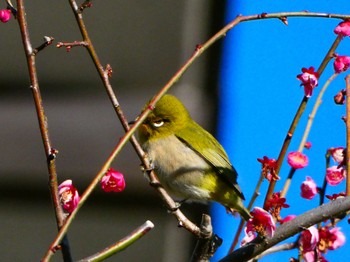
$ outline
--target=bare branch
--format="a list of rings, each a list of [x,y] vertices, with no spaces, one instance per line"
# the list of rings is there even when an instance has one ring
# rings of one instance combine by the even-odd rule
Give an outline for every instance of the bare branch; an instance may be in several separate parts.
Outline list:
[[[136,229],[127,236],[119,241],[99,252],[93,255],[88,257],[78,261],[81,262],[93,262],[101,261],[115,254],[124,250],[134,243],[139,239],[149,232],[150,230],[154,228],[154,224],[150,221],[146,221],[145,223]]]

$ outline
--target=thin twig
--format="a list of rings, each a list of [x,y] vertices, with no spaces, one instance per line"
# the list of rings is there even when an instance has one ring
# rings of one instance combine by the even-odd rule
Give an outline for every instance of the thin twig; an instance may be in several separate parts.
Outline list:
[[[86,48],[89,44],[88,42],[84,41],[74,41],[72,42],[58,42],[56,45],[57,48],[65,47],[67,52],[70,52],[72,47],[85,46]]]
[[[339,73],[334,73],[326,82],[323,86],[321,90],[318,95],[311,113],[310,113],[306,127],[300,144],[298,150],[298,152],[302,152],[302,151],[304,147],[311,129],[312,124],[318,110],[318,109],[322,102],[322,98],[324,93],[328,87],[331,82],[335,79],[338,74]],[[281,197],[285,197],[289,188],[291,181],[296,170],[293,168],[291,168],[289,175],[287,179],[281,192]]]
[[[281,148],[278,158],[276,162],[277,167],[276,168],[276,174],[278,175],[279,173],[290,143],[293,136],[298,123],[306,107],[308,101],[308,97],[304,96],[296,113],[293,119],[284,141]],[[341,35],[337,37],[328,51],[321,63],[317,71],[320,77],[329,62],[333,57],[334,54],[342,39]],[[269,185],[267,193],[265,197],[264,206],[265,208],[268,201],[273,195],[275,186],[277,182],[276,180],[272,180]]]
[[[134,243],[146,234],[152,229],[154,228],[154,224],[150,221],[146,221],[145,223],[136,229],[127,236],[119,241],[113,244],[101,251],[95,254],[83,259],[78,261],[79,262],[95,262],[102,261],[115,254],[124,250]]]
[[[261,174],[256,186],[253,194],[247,208],[249,211],[252,208],[256,199],[260,194],[259,190],[260,190],[261,185],[265,177],[262,171]],[[235,248],[238,243],[240,235],[244,227],[246,221],[245,220],[241,218],[240,223],[236,232],[235,235],[234,239],[229,250],[229,253],[233,252]]]
[[[320,205],[324,204],[324,201],[326,189],[328,182],[327,184],[326,174],[326,170],[325,173],[323,184],[321,188],[319,189],[319,193],[320,197],[319,204]],[[331,155],[328,149],[325,156],[326,160],[326,162],[325,169],[327,169],[329,167],[330,163],[330,159]]]
[[[346,128],[346,169],[347,173],[346,180],[346,195],[349,196],[350,194],[350,165],[349,161],[350,157],[350,98],[349,100],[350,92],[350,75],[347,75],[345,79],[346,81]]]
[[[54,39],[53,37],[44,36],[44,43],[42,44],[38,47],[33,50],[33,54],[35,55],[39,52],[43,50],[43,49],[47,47],[53,43]]]
[[[55,156],[56,150],[52,148],[49,133],[47,121],[44,109],[37,75],[35,55],[36,53],[32,46],[30,39],[23,0],[17,0],[17,16],[23,44],[28,66],[31,90],[33,95],[39,126],[44,147],[47,161],[49,176],[49,186],[53,203],[58,229],[60,229],[63,225],[65,216],[61,207],[58,192],[58,185],[55,161]],[[61,245],[64,261],[72,261],[68,240],[66,237]]]

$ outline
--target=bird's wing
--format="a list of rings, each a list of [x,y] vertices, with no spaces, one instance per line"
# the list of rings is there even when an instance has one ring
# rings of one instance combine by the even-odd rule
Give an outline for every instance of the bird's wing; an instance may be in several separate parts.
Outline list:
[[[196,123],[194,121],[187,130],[180,130],[176,133],[176,137],[194,151],[206,161],[215,169],[217,173],[229,186],[233,188],[240,197],[244,200],[244,196],[239,187],[237,183],[237,178],[238,174],[234,168],[231,164],[225,151],[218,141],[208,132]]]

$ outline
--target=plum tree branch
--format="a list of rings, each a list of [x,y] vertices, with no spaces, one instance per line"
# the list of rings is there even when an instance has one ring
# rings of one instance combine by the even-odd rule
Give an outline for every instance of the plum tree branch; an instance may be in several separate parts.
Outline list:
[[[277,228],[273,237],[268,237],[262,240],[261,239],[257,239],[238,249],[221,260],[219,262],[240,261],[247,261],[255,257],[271,247],[292,236],[311,226],[331,218],[333,218],[350,210],[350,196],[342,198],[339,198],[326,204],[320,206],[306,212],[298,216],[292,220],[283,224]]]

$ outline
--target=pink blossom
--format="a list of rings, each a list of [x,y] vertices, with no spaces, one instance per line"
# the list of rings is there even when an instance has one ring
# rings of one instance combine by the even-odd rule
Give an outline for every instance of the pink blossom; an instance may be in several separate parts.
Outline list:
[[[319,231],[320,243],[318,247],[320,251],[325,253],[328,249],[333,250],[338,248],[344,245],[345,241],[345,235],[341,232],[339,227],[334,227],[336,228],[329,229],[329,227],[323,227],[319,229]]]
[[[280,222],[280,224],[282,224],[292,220],[297,216],[295,215],[289,215],[287,216],[278,222]]]
[[[280,178],[276,173],[277,164],[276,160],[272,158],[267,158],[269,157],[265,156],[261,159],[260,158],[256,159],[262,164],[262,173],[268,181],[275,180],[275,181],[280,179]]]
[[[125,182],[123,174],[117,171],[112,168],[110,168],[101,180],[101,185],[102,189],[106,192],[120,192],[124,190],[125,186]]]
[[[252,211],[251,212],[252,218],[248,220],[248,221],[246,225],[246,234],[249,234],[250,232],[254,233],[255,232],[262,236],[267,236],[272,237],[275,231],[276,227],[275,223],[271,215],[265,210],[259,207],[254,207]]]
[[[314,181],[311,177],[307,176],[305,181],[301,184],[301,197],[305,198],[306,199],[311,200],[317,193],[318,192],[317,187]]]
[[[289,208],[289,206],[290,205],[286,204],[286,198],[282,197],[281,196],[280,192],[277,192],[273,193],[271,198],[266,201],[266,210],[278,221],[281,219],[280,214],[281,209],[284,208]]]
[[[332,242],[332,243],[329,247],[330,250],[333,250],[338,248],[344,245],[346,239],[344,233],[340,231],[340,228],[338,227],[334,227],[336,228],[332,228],[330,231]]]
[[[10,20],[11,16],[11,11],[7,9],[3,9],[5,10],[0,10],[0,21],[4,23],[8,22]]]
[[[342,182],[345,177],[346,173],[345,169],[344,169],[341,167],[338,168],[338,166],[333,166],[326,169],[326,179],[329,185],[335,186]]]
[[[334,148],[330,148],[329,151],[329,152],[334,160],[335,161],[339,164],[342,164],[344,160],[344,147],[338,147]]]
[[[306,97],[311,97],[313,90],[318,84],[319,73],[318,75],[318,73],[314,71],[314,67],[310,67],[309,69],[305,68],[302,68],[302,74],[297,75],[297,79],[299,79],[302,83],[300,84],[304,86],[304,92]]]
[[[77,190],[73,185],[72,180],[66,180],[60,184],[58,188],[60,201],[63,208],[66,212],[71,213],[76,208],[78,204],[80,199],[79,194]]]
[[[336,55],[333,65],[334,69],[336,73],[340,73],[344,72],[349,68],[350,64],[350,57],[348,56],[340,56]]]
[[[334,33],[343,37],[348,36],[350,36],[350,22],[349,20],[345,20],[347,21],[344,21],[338,24],[334,30]]]
[[[297,152],[290,152],[287,157],[287,161],[290,166],[295,169],[298,169],[303,168],[308,165],[308,157],[305,155],[301,153],[296,151]]]
[[[316,251],[314,251],[303,252],[303,258],[305,262],[324,262],[328,262],[320,252],[320,251],[316,249]],[[315,259],[317,256],[317,261]],[[316,252],[316,255],[315,253]]]
[[[303,251],[306,252],[314,250],[319,240],[319,234],[318,229],[314,226],[313,226],[301,232],[299,240],[299,244],[302,248]]]

